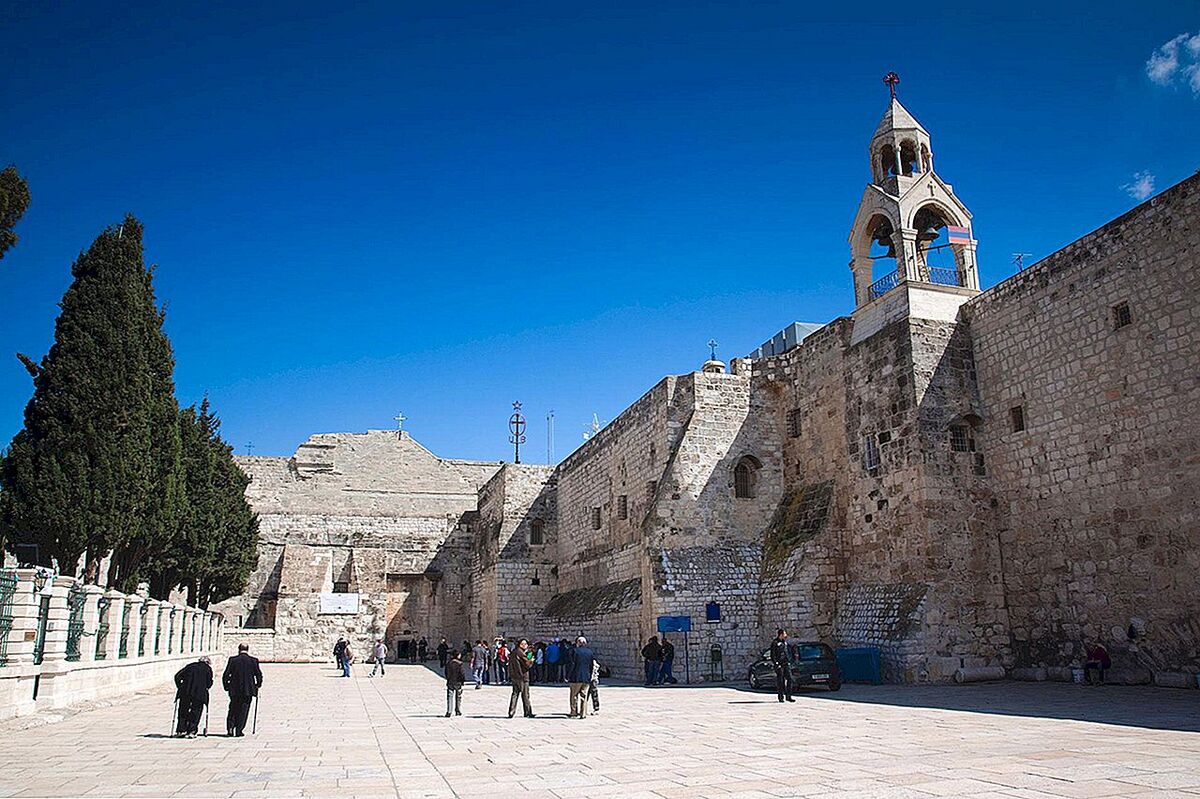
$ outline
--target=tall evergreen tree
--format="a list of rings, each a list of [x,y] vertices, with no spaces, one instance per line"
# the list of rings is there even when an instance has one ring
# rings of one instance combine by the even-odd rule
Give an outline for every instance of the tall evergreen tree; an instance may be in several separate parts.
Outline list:
[[[101,557],[115,549],[109,584],[131,589],[147,553],[162,543],[164,534],[174,534],[180,499],[177,405],[174,401],[170,347],[161,328],[162,316],[154,301],[151,273],[144,267],[141,224],[130,215],[121,225],[106,229],[72,266],[73,281],[61,302],[54,344],[39,366],[24,358],[34,377],[34,395],[26,407],[24,428],[16,435],[0,469],[0,527],[10,543],[38,543],[40,562],[48,564],[53,557],[64,572],[72,572],[80,556],[86,556],[85,573],[95,579]]]
[[[11,164],[0,173],[0,259],[3,259],[5,252],[18,242],[18,238],[13,229],[27,209],[30,202],[30,194],[26,182]]]
[[[257,559],[257,520],[243,494],[249,480],[233,460],[231,447],[219,436],[220,420],[213,414],[206,396],[198,409],[190,407],[180,413],[183,469],[187,503],[176,540],[152,557],[153,585],[184,585],[188,590],[190,601],[203,607],[241,592]]]

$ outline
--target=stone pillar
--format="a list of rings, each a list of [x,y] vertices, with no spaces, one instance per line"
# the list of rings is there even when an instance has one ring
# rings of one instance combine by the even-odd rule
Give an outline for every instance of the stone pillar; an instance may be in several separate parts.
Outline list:
[[[179,655],[186,654],[186,643],[187,619],[188,615],[186,606],[178,605],[174,606],[176,624],[174,633],[175,637],[174,654]]]
[[[70,587],[77,582],[73,577],[58,576],[49,579],[42,593],[50,595],[50,602],[43,651],[43,665],[64,662],[66,658],[66,648],[69,617],[67,598]]]
[[[138,647],[143,621],[141,613],[145,598],[138,594],[133,594],[126,597],[126,603],[129,608],[129,628],[126,641],[126,659],[135,660],[139,658]]]
[[[959,285],[970,289],[979,290],[979,282],[976,255],[977,242],[973,238],[969,244],[956,244],[951,246],[958,268]]]
[[[854,257],[850,262],[850,267],[852,271],[854,284],[856,307],[860,307],[871,301],[870,288],[873,282],[873,260],[867,255]]]
[[[144,620],[147,630],[145,644],[145,658],[154,659],[156,649],[159,645],[158,623],[161,616],[161,604],[159,600],[153,599],[146,599],[145,604],[147,611]]]
[[[34,579],[37,569],[16,569],[17,584],[12,607],[13,625],[7,640],[6,666],[32,664],[34,647],[36,638],[39,602],[39,595],[35,592]]]
[[[97,647],[102,647],[107,660],[117,660],[119,656],[119,647],[121,635],[121,624],[126,598],[123,593],[114,589],[110,589],[104,595],[109,602],[108,611],[108,629],[104,643],[97,642]]]
[[[918,231],[914,229],[901,228],[893,237],[894,245],[897,253],[899,277],[908,281],[919,281],[923,280],[918,259],[918,244],[917,239]]]
[[[187,611],[188,622],[185,641],[186,651],[193,654],[199,651],[199,632],[198,628],[202,617],[202,612],[195,608],[189,607]]]
[[[85,585],[85,601],[83,609],[83,633],[80,638],[80,657],[79,662],[84,663],[95,661],[97,645],[97,635],[100,613],[99,602],[104,593],[104,589],[96,585]]]

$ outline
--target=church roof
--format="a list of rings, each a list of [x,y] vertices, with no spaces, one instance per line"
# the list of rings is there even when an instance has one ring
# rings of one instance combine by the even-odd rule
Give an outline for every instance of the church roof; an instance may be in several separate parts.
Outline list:
[[[876,130],[873,138],[877,138],[895,130],[909,130],[916,129],[927,135],[930,135],[902,104],[897,99],[892,98],[888,109],[883,116]]]

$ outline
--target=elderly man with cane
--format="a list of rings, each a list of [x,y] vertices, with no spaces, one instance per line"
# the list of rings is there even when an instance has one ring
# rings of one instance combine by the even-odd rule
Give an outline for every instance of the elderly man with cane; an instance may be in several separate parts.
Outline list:
[[[205,656],[187,665],[175,674],[174,680],[177,687],[176,700],[177,715],[174,733],[176,737],[197,738],[201,716],[209,701],[209,690],[213,683],[213,674],[209,658]]]
[[[227,733],[229,737],[242,737],[249,714],[250,706],[263,682],[263,678],[257,659],[248,654],[248,645],[243,643],[238,646],[238,655],[230,658],[223,674],[223,686],[229,695],[229,708],[227,716]],[[257,717],[257,706],[254,713]]]

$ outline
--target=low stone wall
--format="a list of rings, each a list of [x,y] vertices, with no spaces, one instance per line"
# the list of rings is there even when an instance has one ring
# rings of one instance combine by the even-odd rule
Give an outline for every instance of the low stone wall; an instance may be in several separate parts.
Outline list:
[[[169,682],[179,667],[202,655],[216,655],[224,650],[224,621],[220,614],[89,585],[70,577],[40,577],[35,569],[0,570],[0,720],[145,689]]]

